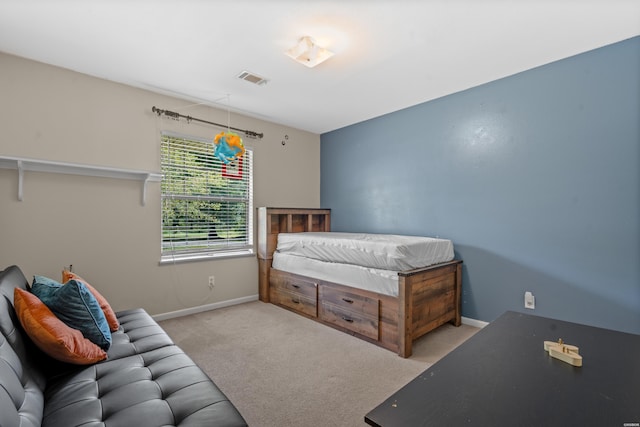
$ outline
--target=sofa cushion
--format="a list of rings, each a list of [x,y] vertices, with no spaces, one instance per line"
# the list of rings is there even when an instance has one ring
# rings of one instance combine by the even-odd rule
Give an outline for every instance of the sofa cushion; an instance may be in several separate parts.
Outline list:
[[[109,325],[111,332],[118,330],[119,324],[117,317],[114,311],[110,305],[105,297],[101,294],[90,284],[85,280],[76,274],[72,272],[67,270],[63,270],[62,275],[62,282],[65,283],[71,280],[75,280],[80,281],[86,285],[86,286],[96,299],[98,302],[102,310]]]
[[[25,331],[36,345],[47,354],[57,360],[80,365],[95,363],[108,357],[106,352],[84,337],[80,331],[71,328],[57,318],[45,304],[36,296],[22,289],[15,288],[14,299],[15,310]]]
[[[120,329],[112,334],[112,345],[107,353],[109,360],[125,357],[140,353],[151,351],[162,347],[175,345],[171,339],[166,333],[144,309],[137,308],[116,313],[120,323]]]
[[[18,372],[24,385],[28,376],[32,377],[40,389],[44,390],[46,383],[46,368],[52,359],[37,347],[23,329],[13,305],[15,290],[17,288],[27,291],[29,285],[21,270],[16,266],[11,266],[0,272],[0,332],[8,343],[15,353],[12,363],[13,368]],[[4,425],[1,420],[0,425]]]
[[[0,386],[0,426],[40,427],[43,412],[44,400],[42,390],[29,372],[25,372],[20,359],[2,333],[0,333],[0,378],[2,382]]]
[[[46,403],[42,427],[68,427],[70,418],[77,425],[140,426],[245,426],[244,420],[226,397],[179,347],[172,345],[114,360],[108,360],[71,374],[51,379],[45,393]]]
[[[63,285],[51,279],[41,276],[35,276],[31,289],[34,294],[42,300],[57,317],[70,327],[81,331],[85,338],[96,344],[107,351],[111,344],[111,332],[105,316],[97,300],[83,282],[75,280],[70,280]]]

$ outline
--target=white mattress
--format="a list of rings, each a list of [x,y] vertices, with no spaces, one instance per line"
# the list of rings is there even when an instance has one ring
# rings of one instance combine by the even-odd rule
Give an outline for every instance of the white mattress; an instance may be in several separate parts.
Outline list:
[[[357,288],[392,296],[397,297],[398,293],[398,272],[350,264],[334,263],[285,253],[275,252],[273,256],[272,267],[282,271],[298,274],[317,279],[350,286]]]
[[[278,233],[277,252],[331,262],[356,265],[379,269],[400,271],[414,269],[452,260],[454,257],[453,244],[450,240],[428,237],[379,234],[329,232],[306,232],[302,233]]]

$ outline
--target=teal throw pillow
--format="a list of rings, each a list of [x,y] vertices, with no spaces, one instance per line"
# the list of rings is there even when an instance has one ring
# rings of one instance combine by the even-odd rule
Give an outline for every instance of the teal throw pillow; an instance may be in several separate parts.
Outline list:
[[[30,290],[63,322],[69,327],[79,330],[83,336],[106,351],[111,345],[112,339],[110,329],[102,309],[94,296],[82,282],[75,280],[70,280],[63,285],[56,281],[42,276],[35,276]]]
[[[42,300],[44,298],[50,298],[54,295],[57,290],[63,286],[63,284],[57,281],[44,276],[35,275],[33,279],[31,290],[32,293],[36,294],[34,290],[34,285],[37,289],[37,296]]]

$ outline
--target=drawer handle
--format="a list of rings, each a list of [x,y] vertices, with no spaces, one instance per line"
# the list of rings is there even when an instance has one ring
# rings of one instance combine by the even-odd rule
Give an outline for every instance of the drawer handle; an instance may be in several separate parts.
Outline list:
[[[349,303],[349,304],[353,304],[354,302],[354,300],[347,298],[342,298],[343,301]]]
[[[292,284],[292,287],[298,289],[300,288],[300,286],[295,284]]]
[[[300,300],[297,300],[292,298],[291,301],[296,304],[300,304]]]
[[[354,321],[353,319],[346,317],[342,317],[342,321],[343,320],[349,323],[353,323]]]

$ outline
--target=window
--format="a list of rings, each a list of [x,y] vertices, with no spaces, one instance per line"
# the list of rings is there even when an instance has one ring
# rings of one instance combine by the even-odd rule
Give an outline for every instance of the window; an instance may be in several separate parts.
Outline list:
[[[212,141],[163,133],[161,137],[161,167],[163,175],[161,186],[162,212],[162,255],[161,262],[201,259],[222,256],[253,254],[253,238],[252,151],[247,148],[243,157],[230,164],[225,164],[213,155],[214,147]]]

